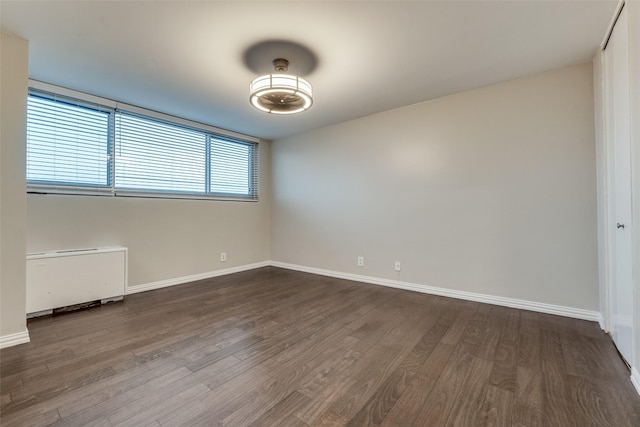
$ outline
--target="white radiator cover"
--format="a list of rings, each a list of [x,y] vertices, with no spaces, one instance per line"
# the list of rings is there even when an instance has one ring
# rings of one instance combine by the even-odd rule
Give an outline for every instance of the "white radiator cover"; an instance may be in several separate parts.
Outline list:
[[[65,251],[58,251],[27,254],[26,289],[26,312],[30,314],[93,301],[110,299],[123,296],[126,292],[127,280],[127,257],[128,253],[126,247],[110,247]]]

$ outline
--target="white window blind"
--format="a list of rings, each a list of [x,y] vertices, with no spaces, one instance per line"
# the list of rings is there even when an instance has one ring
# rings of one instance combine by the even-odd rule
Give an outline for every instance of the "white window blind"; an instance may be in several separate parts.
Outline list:
[[[28,98],[27,127],[27,184],[30,191],[79,194],[108,192],[116,196],[219,198],[257,200],[257,143],[215,134],[202,129],[151,117],[135,112],[106,107],[102,108],[71,98],[31,91]]]
[[[212,136],[210,139],[210,169],[209,173],[210,191],[217,194],[249,194],[253,193],[256,186],[255,178],[257,173],[253,149],[250,144],[244,144]]]
[[[66,185],[82,187],[109,187],[109,112],[79,104],[75,104],[66,99],[47,98],[30,94],[27,105],[27,156],[26,173],[28,182],[54,186]]]
[[[115,181],[116,189],[190,193],[206,193],[206,134],[188,129],[117,111],[115,133]]]

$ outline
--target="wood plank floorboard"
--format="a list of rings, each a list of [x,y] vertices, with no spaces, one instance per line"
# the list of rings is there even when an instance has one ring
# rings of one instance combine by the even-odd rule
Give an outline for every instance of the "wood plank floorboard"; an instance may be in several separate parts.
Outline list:
[[[455,426],[468,427],[491,426],[547,427],[592,426],[640,426],[640,399],[629,380],[629,372],[610,339],[596,323],[365,284],[269,267],[126,296],[124,301],[82,311],[28,320],[31,343],[0,350],[0,426],[241,426]]]

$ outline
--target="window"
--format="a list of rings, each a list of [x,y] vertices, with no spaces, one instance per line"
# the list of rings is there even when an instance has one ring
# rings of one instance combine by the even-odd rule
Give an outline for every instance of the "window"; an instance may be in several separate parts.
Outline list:
[[[72,194],[108,194],[119,196],[217,198],[257,200],[257,146],[255,142],[229,136],[209,130],[207,126],[185,125],[183,120],[172,121],[165,116],[153,112],[149,115],[139,113],[142,109],[135,107],[130,110],[99,105],[68,97],[31,89],[28,97],[27,118],[27,187],[29,192],[50,192]]]
[[[115,138],[115,187],[130,190],[143,190],[198,193],[205,192],[206,170],[205,164],[207,135],[201,132],[182,128],[141,117],[121,113],[116,115]]]
[[[28,99],[27,114],[27,159],[26,170],[28,182],[57,185],[90,186],[99,186],[104,187],[109,185],[109,112],[54,99],[50,99],[31,94]]]

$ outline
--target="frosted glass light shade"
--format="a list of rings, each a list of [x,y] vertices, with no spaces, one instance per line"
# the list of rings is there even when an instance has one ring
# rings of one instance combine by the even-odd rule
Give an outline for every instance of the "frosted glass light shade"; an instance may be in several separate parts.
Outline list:
[[[284,74],[268,74],[256,78],[250,84],[250,103],[257,109],[264,112],[275,114],[295,114],[309,109],[313,105],[312,88],[310,83],[300,77]]]

